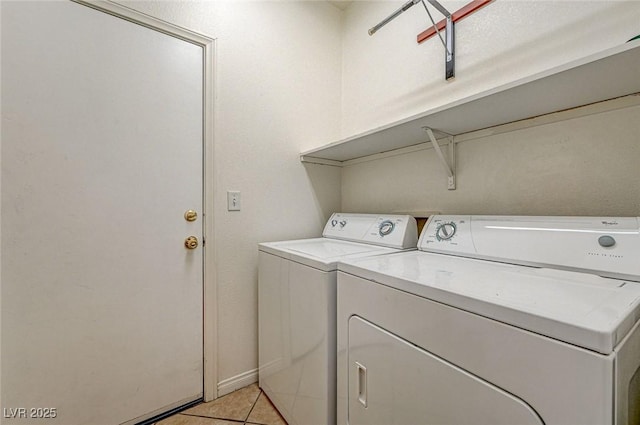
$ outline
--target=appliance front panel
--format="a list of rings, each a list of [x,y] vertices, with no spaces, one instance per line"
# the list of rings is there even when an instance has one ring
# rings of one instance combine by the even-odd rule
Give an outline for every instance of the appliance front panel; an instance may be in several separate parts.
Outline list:
[[[348,345],[349,379],[348,415],[350,425],[403,425],[407,424],[446,425],[472,424],[477,425],[544,425],[537,413],[521,400],[493,385],[357,316],[352,316],[349,321]]]
[[[325,272],[260,251],[259,256],[258,306],[259,310],[259,380],[260,386],[290,425],[303,425],[307,423],[335,424],[335,340],[336,272]]]
[[[346,273],[338,272],[337,299],[338,364],[337,407],[339,425],[347,425],[350,363],[349,356],[349,319],[356,315],[372,323],[424,350],[523,400],[536,411],[547,425],[575,424],[588,425],[611,425],[614,417],[613,398],[615,355],[606,356],[539,335]]]

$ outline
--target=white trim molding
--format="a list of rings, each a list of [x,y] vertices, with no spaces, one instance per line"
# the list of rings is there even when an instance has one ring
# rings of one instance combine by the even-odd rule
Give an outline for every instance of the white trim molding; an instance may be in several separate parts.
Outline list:
[[[217,392],[219,397],[230,393],[234,391],[252,384],[258,382],[258,369],[251,369],[253,370],[246,371],[233,377],[226,379],[222,381],[218,384]]]

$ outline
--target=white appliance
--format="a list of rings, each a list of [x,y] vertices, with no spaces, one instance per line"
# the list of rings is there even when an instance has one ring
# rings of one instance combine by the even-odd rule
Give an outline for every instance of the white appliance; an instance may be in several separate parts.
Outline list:
[[[395,253],[403,250],[416,248],[418,238],[416,220],[411,216],[390,215],[346,214],[334,213],[326,224],[321,238],[265,243],[259,244],[259,384],[289,425],[321,425],[336,424],[336,272],[338,260]]]
[[[640,425],[640,219],[634,218],[432,216],[424,228],[416,251],[373,258],[343,260],[339,263],[337,304],[338,362],[338,423],[342,425],[409,425],[420,424],[459,425],[469,424],[622,425]]]

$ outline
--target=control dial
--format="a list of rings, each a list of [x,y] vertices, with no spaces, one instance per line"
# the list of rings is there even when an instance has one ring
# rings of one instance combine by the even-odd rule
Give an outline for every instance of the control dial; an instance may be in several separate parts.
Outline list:
[[[379,226],[379,234],[380,236],[384,236],[388,235],[393,231],[395,226],[393,222],[389,220],[384,220]]]
[[[454,222],[444,223],[439,225],[436,230],[436,238],[440,241],[447,240],[451,239],[454,235],[456,231],[456,226]]]

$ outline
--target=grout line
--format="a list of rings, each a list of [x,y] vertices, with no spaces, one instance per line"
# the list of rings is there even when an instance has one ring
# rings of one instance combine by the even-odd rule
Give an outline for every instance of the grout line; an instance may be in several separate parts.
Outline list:
[[[259,387],[260,391],[258,395],[251,408],[244,421],[246,425],[246,422],[250,416],[254,409],[259,399],[263,392]]]
[[[222,420],[226,421],[235,422],[239,424],[243,424],[246,422],[243,420],[233,419],[227,418],[217,417],[198,415],[194,414],[182,413],[178,413],[181,415],[193,417],[198,417],[207,419]]]
[[[220,420],[232,422],[239,424],[248,425],[267,425],[260,422],[247,422],[256,405],[261,395],[263,395],[271,405],[273,409],[277,412],[280,417],[282,417],[280,413],[275,408],[262,389],[259,388],[259,393],[252,405],[245,419],[243,420],[212,416],[206,416],[197,414],[180,412],[175,415],[180,415],[192,417],[197,417],[207,419]]]
[[[260,393],[247,417],[246,422],[245,420],[245,425],[269,425],[261,422],[247,422],[249,417],[251,414],[261,395],[264,395],[265,398],[272,410],[274,410],[277,414],[283,421],[286,425],[286,422],[282,416],[282,415],[275,407],[271,401],[261,388]]]

